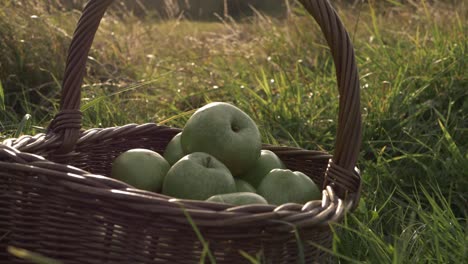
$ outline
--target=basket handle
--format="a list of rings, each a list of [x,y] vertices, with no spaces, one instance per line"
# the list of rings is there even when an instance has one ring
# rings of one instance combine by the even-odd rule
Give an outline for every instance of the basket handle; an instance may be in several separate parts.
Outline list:
[[[338,124],[334,154],[327,171],[325,184],[336,185],[339,194],[346,191],[357,192],[361,182],[354,169],[358,157],[361,141],[361,122],[359,81],[353,46],[347,32],[337,14],[328,0],[300,0],[307,11],[314,17],[321,29],[327,41],[334,60],[339,91],[339,109]],[[72,151],[79,137],[81,126],[81,115],[80,108],[81,90],[88,54],[101,20],[106,10],[113,0],[90,0],[85,7],[80,18],[69,49],[62,88],[60,110],[51,122],[47,133],[58,134],[61,141],[61,145],[57,153],[67,153]]]
[[[72,39],[69,49],[65,69],[64,78],[62,82],[62,88],[59,112],[54,117],[52,121],[48,126],[46,134],[49,136],[55,134],[60,141],[60,145],[56,152],[58,154],[65,154],[71,152],[74,148],[79,137],[82,123],[82,112],[80,111],[81,91],[88,55],[90,49],[101,20],[108,7],[114,0],[90,0],[86,5],[79,20]]]
[[[344,197],[347,192],[355,194],[353,198],[357,201],[359,199],[361,184],[360,175],[359,171],[355,168],[359,153],[362,137],[362,127],[360,103],[360,86],[358,73],[353,46],[350,38],[342,22],[328,0],[300,0],[307,11],[314,17],[321,29],[328,43],[334,61],[339,93],[339,107],[338,124],[334,154],[327,170],[324,185],[332,185],[339,196]]]

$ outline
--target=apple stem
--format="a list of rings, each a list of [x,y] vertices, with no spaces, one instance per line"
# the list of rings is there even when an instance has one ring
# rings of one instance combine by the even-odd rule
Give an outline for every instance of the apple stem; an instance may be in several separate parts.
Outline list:
[[[211,167],[211,161],[212,161],[211,157],[208,156],[206,159],[206,167],[209,168]]]
[[[232,125],[231,128],[234,132],[238,132],[239,131],[239,127],[234,125]]]

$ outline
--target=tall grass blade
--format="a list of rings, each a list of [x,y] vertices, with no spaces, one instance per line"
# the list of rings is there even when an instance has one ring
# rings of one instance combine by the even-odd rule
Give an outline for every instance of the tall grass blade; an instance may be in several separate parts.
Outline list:
[[[16,257],[23,259],[23,260],[38,264],[63,264],[60,261],[49,258],[37,253],[32,252],[28,250],[15,247],[11,246],[8,246],[7,249],[8,252]]]
[[[134,91],[140,88],[145,86],[156,82],[164,76],[169,74],[170,73],[166,73],[164,74],[163,74],[158,78],[147,81],[133,85],[129,86],[128,88],[117,91],[110,94],[97,97],[85,104],[80,107],[80,110],[83,112],[89,109],[98,105],[107,98],[109,98],[116,95],[131,91]]]
[[[216,263],[216,261],[214,257],[209,249],[209,245],[208,242],[206,242],[203,236],[193,220],[187,210],[181,206],[186,217],[189,223],[193,229],[199,241],[202,243],[203,247],[202,258],[200,261],[207,255],[211,263]],[[203,263],[205,262],[201,262],[199,263]]]
[[[447,146],[450,152],[459,162],[463,162],[464,159],[462,154],[460,150],[445,126],[440,119],[438,119],[438,123],[443,133],[444,138],[448,145],[449,146]]]
[[[4,110],[6,109],[5,104],[5,98],[4,91],[1,80],[0,83],[0,110]]]
[[[239,253],[252,264],[261,264],[258,260],[246,252],[242,250],[240,250]]]
[[[27,115],[24,115],[18,127],[18,128],[15,133],[14,137],[19,137],[23,132],[28,125],[29,125],[31,116],[30,114],[25,114]]]
[[[298,256],[299,264],[306,264],[305,262],[304,247],[302,242],[298,231],[296,227],[294,227],[294,232],[295,238],[297,242],[298,252]]]
[[[185,116],[189,116],[193,114],[196,110],[195,108],[194,110],[186,111],[176,115],[170,117],[159,122],[157,123],[161,125],[167,123],[171,121],[179,118]]]

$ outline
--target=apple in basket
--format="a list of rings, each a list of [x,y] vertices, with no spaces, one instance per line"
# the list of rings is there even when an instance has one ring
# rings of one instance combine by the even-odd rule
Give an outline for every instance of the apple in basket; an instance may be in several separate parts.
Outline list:
[[[182,147],[180,139],[181,137],[181,132],[180,132],[173,137],[166,147],[165,152],[164,150],[163,156],[168,162],[171,166],[185,155],[183,150]]]
[[[275,153],[269,150],[261,150],[261,154],[259,158],[251,168],[239,177],[244,180],[251,184],[254,188],[258,188],[258,186],[265,176],[273,169],[283,169],[287,168]]]
[[[235,180],[236,188],[237,192],[247,192],[256,193],[256,191],[254,187],[252,185],[245,181],[241,179],[235,178]]]
[[[189,119],[183,129],[181,137],[182,148],[185,153],[204,152],[213,156],[225,165],[231,172],[234,177],[243,173],[253,166],[260,156],[261,150],[261,136],[258,128],[253,120],[244,112],[238,108],[230,104],[222,102],[214,102],[206,105],[197,110]]]
[[[164,178],[170,167],[169,163],[157,152],[147,149],[136,148],[124,152],[117,157],[112,164],[111,174],[113,178],[120,180],[133,186],[139,189],[155,192],[160,192]]]
[[[234,179],[228,168],[222,163],[214,157],[209,154],[200,152],[195,152],[185,156],[174,164],[168,171],[163,183],[162,192],[163,194],[177,198],[185,199],[204,200],[214,195],[228,193],[232,193],[236,191],[236,187]]]
[[[257,193],[265,198],[269,204],[278,205],[286,203],[296,203],[303,204],[312,200],[317,200],[321,198],[321,191],[313,181],[308,176],[301,172],[297,171],[292,171],[288,169],[274,169],[266,175],[260,184],[257,190]]]
[[[237,193],[232,193],[216,195],[212,196],[205,201],[212,202],[224,203],[228,204],[238,206],[250,204],[267,204],[267,201],[261,196],[255,193],[249,192],[235,192]]]

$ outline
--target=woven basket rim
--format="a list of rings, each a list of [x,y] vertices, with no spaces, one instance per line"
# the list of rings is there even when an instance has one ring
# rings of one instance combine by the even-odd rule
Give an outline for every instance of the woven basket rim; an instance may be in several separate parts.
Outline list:
[[[318,227],[327,225],[331,222],[338,222],[354,205],[356,199],[343,200],[338,197],[331,186],[326,186],[322,192],[322,199],[309,202],[305,204],[298,204],[292,203],[280,205],[248,205],[240,206],[202,201],[178,199],[161,194],[137,189],[123,182],[98,174],[93,174],[70,165],[53,162],[39,155],[21,151],[14,147],[10,146],[13,141],[10,139],[0,144],[0,168],[19,172],[36,173],[47,176],[54,186],[64,188],[80,196],[91,197],[117,203],[124,209],[130,209],[146,213],[159,213],[164,212],[166,219],[179,222],[185,210],[198,226],[220,227],[225,226],[250,226],[255,225],[268,227],[273,231],[291,231],[291,228],[297,228],[314,226]],[[332,157],[324,151],[310,151],[293,147],[264,144],[264,149],[280,150],[312,153],[323,159]],[[105,132],[113,128],[95,128],[83,131],[83,135],[90,134],[99,134],[95,131]],[[23,142],[33,137],[26,135],[18,139]],[[159,125],[152,123],[142,125],[146,127]],[[14,163],[1,160],[7,158],[16,162]],[[35,136],[45,137],[47,134],[39,134]]]

